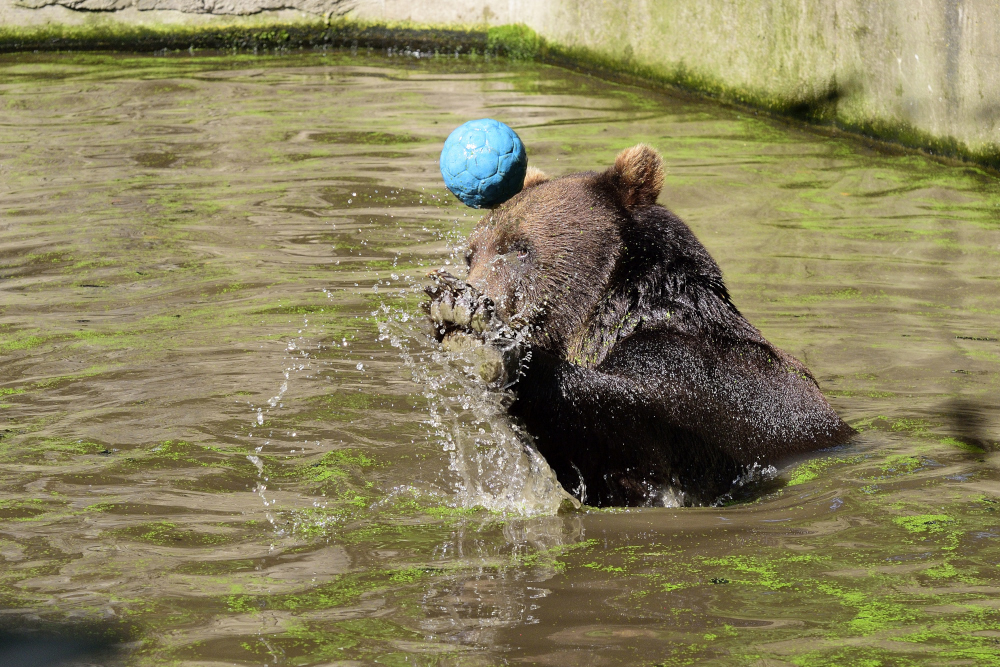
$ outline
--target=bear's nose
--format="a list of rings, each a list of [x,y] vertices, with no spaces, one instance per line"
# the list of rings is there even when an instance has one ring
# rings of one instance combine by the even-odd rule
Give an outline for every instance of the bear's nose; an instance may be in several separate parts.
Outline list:
[[[495,290],[491,290],[489,281],[483,276],[471,273],[467,278],[467,283],[481,292],[488,295]]]

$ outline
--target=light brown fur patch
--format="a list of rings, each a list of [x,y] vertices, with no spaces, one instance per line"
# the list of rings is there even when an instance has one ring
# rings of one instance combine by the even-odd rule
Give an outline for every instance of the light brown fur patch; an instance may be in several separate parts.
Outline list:
[[[527,169],[523,185],[523,190],[533,186],[549,181],[550,177],[539,169],[529,166]]]
[[[627,210],[639,206],[649,206],[655,204],[662,187],[664,178],[663,160],[656,151],[648,145],[640,143],[619,153],[613,166],[608,173],[618,184],[622,202]]]

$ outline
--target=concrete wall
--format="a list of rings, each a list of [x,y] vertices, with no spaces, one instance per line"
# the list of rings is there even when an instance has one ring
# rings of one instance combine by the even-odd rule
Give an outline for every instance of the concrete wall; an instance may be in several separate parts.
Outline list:
[[[952,138],[974,152],[996,153],[1000,140],[1000,0],[618,0],[554,0],[540,3],[520,2],[525,22],[555,44],[582,47],[657,71],[663,76],[728,91],[730,95],[777,108],[831,100],[835,116],[842,124],[900,135],[925,133],[945,144]]]
[[[237,19],[251,17],[258,21],[281,22],[312,20],[328,15],[339,15],[351,9],[355,3],[350,0],[0,0],[0,27],[22,26],[27,27],[49,24],[68,25],[80,25],[108,20],[134,25],[195,25],[233,21]]]
[[[46,12],[46,17],[61,17],[75,23],[84,17],[72,13],[103,12],[113,13],[122,12],[117,18],[125,20],[139,16],[138,12],[151,12],[144,19],[154,17],[159,13],[176,12],[181,15],[242,16],[284,10],[297,10],[314,14],[319,14],[343,4],[344,0],[0,0],[0,6],[7,5],[7,16],[28,19],[31,15],[30,10],[54,9]]]
[[[496,25],[524,22],[548,40],[556,52],[713,92],[724,97],[784,111],[799,111],[905,143],[965,154],[1000,165],[1000,0],[101,0],[99,0],[0,0],[0,23],[25,25],[43,22],[81,23],[98,13],[131,23],[191,23],[255,14],[260,19],[293,20],[346,11],[361,19],[445,25]]]

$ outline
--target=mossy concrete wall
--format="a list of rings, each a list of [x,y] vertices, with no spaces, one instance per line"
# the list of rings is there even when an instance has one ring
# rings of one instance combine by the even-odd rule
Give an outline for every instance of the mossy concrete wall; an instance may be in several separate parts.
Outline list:
[[[0,25],[76,24],[112,20],[133,25],[185,25],[249,20],[255,22],[312,21],[342,14],[369,21],[464,27],[524,23],[547,41],[546,57],[560,62],[632,74],[713,94],[721,98],[820,121],[945,154],[962,155],[1000,168],[1000,0],[476,0],[137,0],[0,0]]]
[[[933,149],[996,159],[1000,150],[1000,0],[616,0],[556,0],[535,3],[521,0],[524,21],[550,42],[569,52],[584,51],[636,72],[687,85],[749,103],[818,119],[834,120],[847,127]]]

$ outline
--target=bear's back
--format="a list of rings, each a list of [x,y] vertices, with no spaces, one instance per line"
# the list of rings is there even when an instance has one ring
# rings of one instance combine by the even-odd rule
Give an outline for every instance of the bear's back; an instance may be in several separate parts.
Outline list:
[[[671,420],[726,452],[742,465],[770,463],[787,455],[840,444],[853,432],[829,405],[808,369],[791,355],[771,344],[740,312],[732,302],[718,266],[687,225],[667,209],[656,204],[636,211],[634,223],[623,238],[626,248],[620,274],[610,288],[628,295],[631,319],[637,322],[630,333],[618,340],[597,369],[647,378]]]

